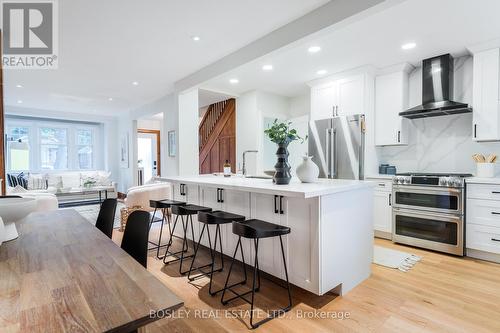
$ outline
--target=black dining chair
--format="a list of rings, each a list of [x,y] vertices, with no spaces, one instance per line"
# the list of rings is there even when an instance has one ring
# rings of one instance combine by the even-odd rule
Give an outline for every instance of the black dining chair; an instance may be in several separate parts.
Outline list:
[[[124,250],[138,262],[147,268],[148,243],[150,214],[146,211],[138,210],[131,213],[128,218],[124,232],[121,247]]]
[[[117,203],[117,199],[105,199],[102,203],[96,222],[95,226],[107,236],[111,239],[112,237],[114,223]]]

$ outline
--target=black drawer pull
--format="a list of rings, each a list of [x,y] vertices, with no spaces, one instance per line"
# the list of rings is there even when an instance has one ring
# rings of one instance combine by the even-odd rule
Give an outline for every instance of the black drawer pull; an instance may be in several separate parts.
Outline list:
[[[490,239],[493,241],[500,242],[500,239],[492,238]]]
[[[283,206],[282,202],[283,196],[281,196],[279,197],[280,201],[279,199],[280,203],[280,212],[279,212],[280,214],[284,214]]]
[[[220,202],[223,203],[224,202],[223,197],[223,189],[219,189],[220,193]]]
[[[385,187],[387,185],[384,183],[379,183],[378,185],[382,187]]]
[[[500,194],[500,191],[493,191],[490,193],[495,194]]]
[[[491,214],[496,215],[500,215],[500,212],[491,212]]]

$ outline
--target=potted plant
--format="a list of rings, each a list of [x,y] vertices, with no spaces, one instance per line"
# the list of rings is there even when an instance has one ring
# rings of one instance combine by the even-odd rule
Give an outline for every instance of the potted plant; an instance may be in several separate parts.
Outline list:
[[[264,132],[270,140],[278,145],[278,149],[276,153],[277,157],[277,162],[275,165],[275,169],[274,182],[279,185],[283,184],[284,185],[289,184],[291,179],[290,166],[288,162],[288,158],[289,154],[288,150],[288,146],[291,142],[299,140],[302,144],[308,137],[303,138],[299,136],[296,129],[290,128],[291,122],[278,122],[278,119],[275,119],[272,125],[267,129]]]

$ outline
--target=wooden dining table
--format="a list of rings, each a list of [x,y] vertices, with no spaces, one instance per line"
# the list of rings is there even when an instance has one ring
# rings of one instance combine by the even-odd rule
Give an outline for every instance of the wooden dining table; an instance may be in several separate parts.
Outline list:
[[[19,238],[2,244],[0,248],[0,332],[129,332],[170,314],[184,304],[179,298],[141,265],[74,210],[57,210],[59,211],[33,213],[17,223]]]

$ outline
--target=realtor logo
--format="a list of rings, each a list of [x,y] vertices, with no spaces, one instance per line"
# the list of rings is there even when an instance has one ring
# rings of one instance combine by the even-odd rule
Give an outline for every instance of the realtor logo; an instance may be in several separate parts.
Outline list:
[[[57,9],[55,0],[39,1],[33,0],[29,2],[16,0],[2,0],[2,11],[3,49],[2,65],[6,68],[39,69],[52,69],[57,68]]]

